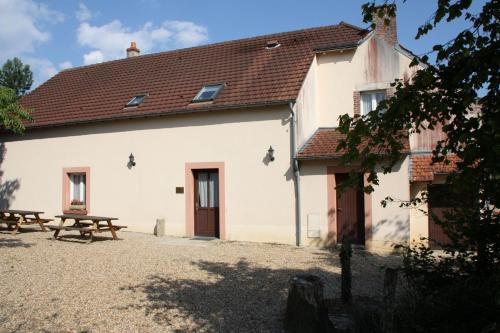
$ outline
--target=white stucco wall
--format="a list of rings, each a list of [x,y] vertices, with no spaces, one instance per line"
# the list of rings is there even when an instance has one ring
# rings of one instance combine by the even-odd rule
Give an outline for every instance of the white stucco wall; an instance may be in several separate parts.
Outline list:
[[[2,187],[18,182],[19,188],[14,190],[10,198],[10,209],[44,210],[47,217],[62,213],[62,169],[66,167],[91,167],[90,200],[90,215],[118,216],[121,224],[129,226],[129,230],[152,233],[157,218],[165,218],[167,234],[185,236],[185,194],[175,194],[175,186],[185,186],[185,162],[225,162],[225,194],[226,204],[225,219],[226,239],[288,243],[295,244],[294,189],[290,160],[290,112],[287,106],[262,109],[225,111],[136,120],[117,121],[91,125],[32,131],[19,138],[2,138],[5,150],[4,160],[0,166]],[[275,150],[275,161],[268,163],[265,157],[270,144]],[[128,155],[134,153],[137,165],[131,169],[127,168]]]

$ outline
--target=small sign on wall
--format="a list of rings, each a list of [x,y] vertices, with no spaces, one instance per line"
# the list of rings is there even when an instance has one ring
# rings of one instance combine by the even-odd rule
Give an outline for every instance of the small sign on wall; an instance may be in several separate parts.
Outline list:
[[[307,237],[310,238],[319,238],[320,236],[320,222],[319,215],[315,214],[308,214],[307,217]]]
[[[184,187],[176,187],[176,193],[179,194],[183,194],[184,192]]]

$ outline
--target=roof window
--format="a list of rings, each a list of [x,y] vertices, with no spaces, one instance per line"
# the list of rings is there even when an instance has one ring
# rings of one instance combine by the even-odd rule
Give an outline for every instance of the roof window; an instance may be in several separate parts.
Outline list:
[[[281,46],[280,42],[277,40],[271,40],[266,43],[266,49],[273,49],[278,47]]]
[[[211,101],[215,99],[220,92],[224,86],[224,84],[209,84],[211,85],[206,85],[202,87],[202,88],[198,93],[193,100],[193,102],[198,102]]]
[[[138,106],[139,104],[143,102],[143,101],[147,95],[148,94],[141,94],[133,97],[126,105],[126,107]]]

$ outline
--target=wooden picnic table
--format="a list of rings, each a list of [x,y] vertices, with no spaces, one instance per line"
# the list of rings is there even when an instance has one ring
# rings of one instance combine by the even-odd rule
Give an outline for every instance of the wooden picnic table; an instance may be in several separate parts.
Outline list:
[[[78,231],[82,237],[86,235],[89,235],[88,243],[92,242],[94,233],[111,232],[113,240],[119,240],[115,232],[127,226],[114,225],[112,221],[118,220],[118,218],[97,216],[93,216],[72,214],[64,214],[55,216],[61,220],[58,226],[48,226],[50,229],[55,230],[54,235],[54,239],[57,239],[61,230],[70,231]],[[74,220],[73,224],[69,226],[65,225],[66,220]]]
[[[18,210],[0,210],[0,223],[6,223],[9,231],[13,225],[14,229],[12,230],[12,234],[16,234],[20,230],[22,225],[38,224],[43,232],[48,231],[44,224],[53,220],[51,219],[42,218],[39,216],[45,212],[40,211]]]

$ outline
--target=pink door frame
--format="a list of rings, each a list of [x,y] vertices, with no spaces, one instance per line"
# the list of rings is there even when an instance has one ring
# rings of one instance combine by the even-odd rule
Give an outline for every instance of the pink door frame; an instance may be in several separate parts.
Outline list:
[[[206,169],[218,169],[219,177],[219,238],[224,241],[225,237],[225,166],[224,162],[200,162],[196,163],[185,163],[185,183],[186,191],[185,189],[186,211],[186,235],[189,237],[194,237],[194,226],[195,222],[194,215],[194,179],[193,170]]]
[[[336,212],[337,198],[335,173],[348,173],[352,171],[352,168],[340,166],[327,166],[327,199],[328,205],[327,209],[328,215],[328,244],[332,245],[336,244],[337,234],[337,223]],[[369,245],[372,237],[372,205],[371,194],[364,193],[364,203],[365,225],[365,245]],[[364,186],[368,186],[368,174],[364,174]]]

